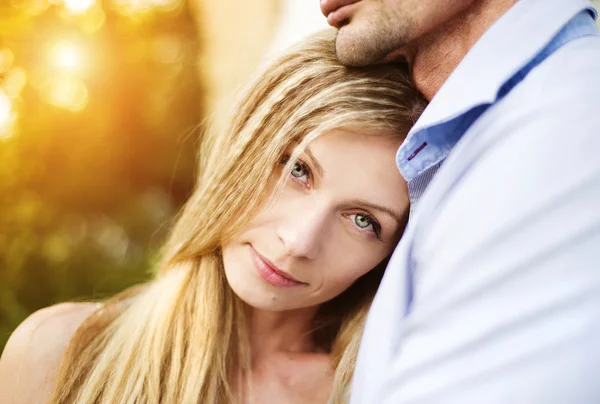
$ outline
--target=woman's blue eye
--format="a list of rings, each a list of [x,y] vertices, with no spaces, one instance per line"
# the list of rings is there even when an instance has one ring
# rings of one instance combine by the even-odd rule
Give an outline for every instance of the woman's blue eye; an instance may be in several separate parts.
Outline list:
[[[381,237],[381,228],[378,222],[370,216],[366,214],[356,213],[358,214],[354,214],[347,216],[352,220],[356,226],[362,230],[368,230],[374,233],[378,239]]]
[[[356,215],[355,216],[355,223],[361,228],[366,228],[370,226],[372,227],[373,226],[371,222],[370,218],[365,215],[358,214]]]
[[[296,160],[289,173],[289,174],[295,182],[300,182],[304,186],[308,186],[309,180],[311,177],[311,170],[309,166],[301,160]],[[288,163],[290,159],[290,155],[285,155],[280,159],[280,163],[283,167]]]
[[[371,218],[369,216],[362,214],[355,214],[354,217],[354,222],[359,228],[364,229],[371,227],[371,230],[375,231],[375,228]]]
[[[304,169],[300,163],[299,162],[295,162],[294,167],[293,166],[291,174],[295,177],[297,178],[302,176],[305,175]]]
[[[309,173],[308,169],[305,164],[300,161],[296,161],[292,169],[290,174],[295,178],[303,182],[309,181],[308,180]]]

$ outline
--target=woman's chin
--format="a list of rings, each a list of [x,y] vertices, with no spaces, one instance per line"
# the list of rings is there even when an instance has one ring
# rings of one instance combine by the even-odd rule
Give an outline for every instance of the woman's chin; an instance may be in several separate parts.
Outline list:
[[[310,304],[303,304],[303,300],[295,296],[282,296],[282,292],[270,290],[266,284],[263,288],[261,285],[253,285],[249,282],[244,282],[244,286],[234,284],[229,284],[232,290],[237,297],[248,306],[254,309],[269,311],[284,311],[301,309],[310,306]]]
[[[253,309],[260,310],[271,311],[275,312],[282,311],[291,310],[299,308],[294,306],[290,307],[283,302],[275,296],[269,297],[265,296],[259,297],[254,296],[248,297],[244,297],[236,293],[237,297],[248,306]]]

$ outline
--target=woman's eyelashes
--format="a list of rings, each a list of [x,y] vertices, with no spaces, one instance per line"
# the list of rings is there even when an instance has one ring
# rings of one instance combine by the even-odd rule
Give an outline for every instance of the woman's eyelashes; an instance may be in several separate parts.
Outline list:
[[[293,165],[289,174],[290,175],[290,179],[304,187],[309,187],[309,182],[312,177],[312,172],[309,166],[303,161],[298,159]],[[281,164],[285,166],[289,162],[290,156],[285,154],[281,160]]]
[[[348,219],[356,231],[362,234],[370,237],[374,237],[380,241],[384,241],[382,238],[382,227],[378,221],[370,214],[363,212],[356,212],[349,214],[344,214],[344,217]],[[305,188],[310,188],[310,182],[312,178],[312,171],[308,164],[299,159],[296,160],[289,173],[289,178],[297,184]],[[290,155],[284,155],[280,161],[281,165],[284,166],[290,161]]]
[[[368,234],[375,237],[381,241],[383,241],[381,235],[382,231],[381,226],[377,220],[372,216],[368,214],[364,213],[354,213],[346,215],[346,216],[360,232]]]
[[[294,164],[290,173],[295,180],[307,184],[311,176],[311,171],[307,164],[300,160],[297,160]]]

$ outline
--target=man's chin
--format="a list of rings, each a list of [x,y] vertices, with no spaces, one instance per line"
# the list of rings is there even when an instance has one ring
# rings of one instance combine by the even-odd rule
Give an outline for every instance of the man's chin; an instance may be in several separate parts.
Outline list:
[[[380,46],[384,42],[378,38],[377,32],[364,32],[354,27],[347,25],[340,28],[336,37],[335,45],[337,58],[344,65],[358,67],[377,64],[410,60],[408,54],[410,53],[406,47],[391,46],[386,49]]]
[[[338,31],[335,44],[336,56],[341,63],[347,66],[365,66],[375,64],[385,57],[385,55],[379,54],[372,49],[369,45],[368,39],[355,34],[346,25]]]

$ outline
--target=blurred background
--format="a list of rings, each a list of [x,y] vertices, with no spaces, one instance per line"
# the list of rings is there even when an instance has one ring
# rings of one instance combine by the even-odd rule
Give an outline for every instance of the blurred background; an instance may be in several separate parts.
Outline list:
[[[148,277],[173,217],[190,192],[194,182],[196,142],[208,117],[218,124],[238,89],[264,60],[309,33],[327,26],[316,1],[298,0],[0,0],[0,352],[14,328],[33,311],[58,302],[105,298]]]
[[[265,57],[312,31],[326,26],[317,2],[281,0],[228,1],[207,0],[1,0],[0,5],[0,352],[14,328],[33,311],[56,302],[104,298],[147,278],[174,215],[189,194],[194,183],[196,141],[207,118],[230,103],[238,87],[245,82]]]

